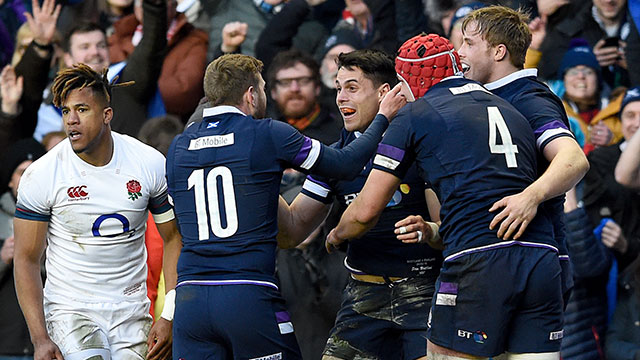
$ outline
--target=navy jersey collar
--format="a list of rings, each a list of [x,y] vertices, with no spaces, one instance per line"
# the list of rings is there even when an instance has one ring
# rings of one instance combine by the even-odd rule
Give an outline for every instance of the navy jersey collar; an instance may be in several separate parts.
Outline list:
[[[534,68],[528,68],[530,69],[525,69],[517,71],[506,76],[493,82],[483,85],[489,90],[493,90],[499,88],[517,80],[522,78],[529,77],[536,77],[537,79],[537,74],[538,70]]]
[[[219,105],[221,106],[217,106],[203,109],[203,118],[205,118],[217,115],[229,113],[235,113],[240,114],[246,116],[243,112],[234,106],[226,105]]]

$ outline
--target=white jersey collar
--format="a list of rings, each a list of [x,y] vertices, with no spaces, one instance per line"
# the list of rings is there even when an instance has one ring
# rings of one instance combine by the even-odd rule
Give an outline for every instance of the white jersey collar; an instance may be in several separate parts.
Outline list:
[[[214,106],[216,107],[207,108],[203,109],[203,117],[207,117],[212,116],[228,113],[235,113],[240,114],[246,116],[243,112],[236,107],[235,106],[225,105]]]
[[[537,77],[538,70],[535,68],[528,68],[530,69],[525,69],[517,71],[506,76],[493,82],[484,85],[487,89],[492,90],[499,88],[519,79],[526,77]]]

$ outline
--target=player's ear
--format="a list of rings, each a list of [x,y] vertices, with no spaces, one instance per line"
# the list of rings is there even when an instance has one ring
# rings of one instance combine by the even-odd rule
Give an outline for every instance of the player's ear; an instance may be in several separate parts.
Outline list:
[[[494,59],[497,61],[507,60],[508,51],[506,45],[502,44],[500,44],[494,47]]]
[[[249,87],[246,91],[243,96],[243,101],[250,106],[255,107],[256,105],[256,95],[254,86],[249,86]]]
[[[389,84],[387,83],[382,84],[384,85],[379,86],[377,93],[378,93],[378,97],[379,101],[381,101],[385,94],[390,91],[391,88]]]
[[[105,124],[109,124],[111,121],[113,117],[113,109],[110,107],[105,107],[103,110],[103,121]]]

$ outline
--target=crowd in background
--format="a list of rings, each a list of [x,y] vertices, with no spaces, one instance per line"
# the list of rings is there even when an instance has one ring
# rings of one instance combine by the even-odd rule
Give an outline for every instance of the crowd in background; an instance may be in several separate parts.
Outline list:
[[[31,355],[33,348],[15,296],[12,271],[13,244],[12,223],[19,177],[29,164],[65,138],[60,110],[53,106],[49,86],[57,70],[83,62],[100,72],[108,68],[110,80],[127,85],[114,90],[111,101],[115,114],[111,129],[138,138],[166,154],[170,142],[188,122],[200,120],[204,106],[203,77],[207,63],[226,53],[238,53],[254,56],[265,63],[269,117],[285,121],[305,134],[329,144],[338,140],[343,121],[335,101],[336,58],[340,53],[365,48],[379,49],[393,55],[404,41],[421,32],[446,35],[457,48],[462,44],[461,21],[470,10],[496,3],[528,11],[533,38],[524,67],[538,69],[538,76],[562,99],[573,132],[592,165],[582,182],[568,194],[565,209],[568,245],[575,285],[566,308],[562,358],[567,359],[640,359],[640,194],[615,182],[615,163],[640,125],[640,117],[621,117],[622,108],[640,105],[640,93],[633,93],[640,84],[640,0],[513,0],[478,2],[459,0],[105,0],[33,0],[0,0],[0,158],[0,358]],[[344,253],[326,254],[322,241],[340,214],[331,214],[324,225],[297,249],[279,252],[277,262],[283,297],[287,300],[304,359],[319,358],[340,305],[338,300],[349,276],[342,264]],[[158,292],[162,253],[160,240],[150,217],[147,233],[150,295],[153,301]],[[304,181],[304,175],[289,170],[283,177],[281,192],[288,201],[294,198]]]

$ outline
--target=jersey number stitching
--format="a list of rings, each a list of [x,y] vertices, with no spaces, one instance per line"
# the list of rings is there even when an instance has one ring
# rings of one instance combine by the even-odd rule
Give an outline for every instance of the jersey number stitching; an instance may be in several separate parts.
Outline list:
[[[513,144],[510,132],[498,108],[494,106],[487,107],[488,112],[489,132],[489,147],[492,154],[504,154],[506,159],[507,167],[509,168],[513,168],[517,167],[517,160],[515,154],[518,153],[518,146]],[[496,144],[496,129],[502,140],[502,144]]]
[[[206,190],[205,188],[204,169],[194,170],[188,178],[188,190],[194,188],[195,203],[198,227],[199,240],[205,240],[209,239],[209,224],[214,235],[219,238],[226,238],[235,234],[238,229],[238,219],[232,173],[227,167],[221,166],[213,168],[207,175],[206,180]],[[226,227],[222,228],[222,216],[218,200],[218,190],[217,177],[221,177],[221,184],[224,206],[225,217],[227,221]],[[207,211],[207,202],[210,218],[208,220]]]

